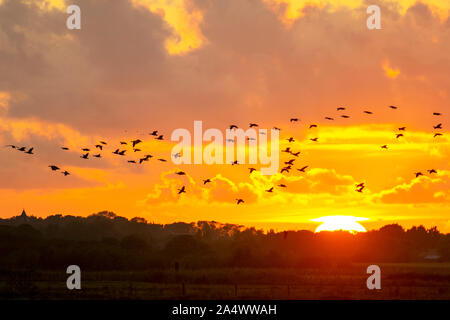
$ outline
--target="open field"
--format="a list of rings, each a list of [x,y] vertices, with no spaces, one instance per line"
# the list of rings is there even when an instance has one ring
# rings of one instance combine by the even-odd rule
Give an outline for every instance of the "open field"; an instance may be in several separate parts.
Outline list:
[[[82,272],[82,290],[69,291],[66,287],[66,274],[62,272],[47,271],[35,272],[26,271],[14,273],[2,273],[0,284],[0,297],[4,299],[206,299],[450,299],[450,264],[438,263],[425,264],[379,264],[382,271],[382,290],[368,290],[366,286],[366,265],[353,265],[342,267],[295,269],[252,269],[244,268],[181,270],[153,270],[129,272],[124,271]]]

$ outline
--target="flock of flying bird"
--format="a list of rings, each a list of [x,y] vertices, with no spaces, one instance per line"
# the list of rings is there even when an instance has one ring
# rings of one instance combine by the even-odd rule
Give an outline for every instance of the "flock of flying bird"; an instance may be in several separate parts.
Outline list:
[[[283,163],[288,166],[286,166],[281,169],[281,173],[285,172],[289,172],[292,168],[293,163],[296,159],[291,159]],[[356,184],[356,192],[362,193],[366,186],[364,182]],[[281,151],[292,155],[296,157],[300,154],[300,151],[296,152],[292,152],[290,147],[285,148],[287,149]],[[435,130],[439,130],[443,129],[442,122],[432,127]],[[444,135],[439,132],[434,132],[432,137],[436,138],[442,136]],[[438,173],[436,169],[427,170],[430,175]],[[396,133],[396,138],[399,139],[404,136],[404,133]],[[297,168],[298,171],[303,172],[309,167],[305,166],[301,168]],[[347,107],[338,107],[337,110],[339,112],[345,111]],[[421,172],[416,172],[415,174],[416,178],[425,175]],[[350,118],[350,116],[345,114],[340,114],[340,117],[346,119]],[[292,136],[286,140],[290,143],[296,141]],[[316,137],[309,139],[313,142],[318,142],[320,138]],[[369,115],[373,115],[374,112],[365,110],[363,113]],[[317,128],[319,126],[316,124],[309,125],[309,129]],[[325,120],[331,121],[335,121],[335,118],[327,116]],[[289,122],[297,122],[300,120],[297,118],[291,118]],[[399,132],[406,132],[406,127],[398,128]],[[442,114],[438,112],[434,112],[432,116],[442,116]],[[396,106],[389,106],[390,109],[396,110],[399,108]],[[388,149],[388,145],[382,145],[380,149]],[[270,188],[267,192],[272,192],[274,188]],[[286,187],[283,183],[278,187]]]
[[[126,146],[131,146],[134,153],[143,151],[137,146],[144,141],[136,139],[129,142],[124,141],[120,141],[120,146],[113,151],[112,153],[118,156],[125,156],[127,151]],[[94,147],[94,149],[88,148],[82,148],[80,158],[87,160],[90,154],[95,152],[91,157],[98,158],[103,158],[101,153],[108,143],[104,141],[100,141]],[[294,152],[289,146],[281,151],[295,157],[284,162],[285,166],[281,168],[280,173],[289,173],[293,168],[296,158],[300,155],[300,151]],[[27,154],[33,155],[34,147],[20,147],[10,144],[5,146]],[[137,160],[127,160],[128,163],[137,164],[141,164],[153,157],[151,154],[145,154]],[[47,166],[53,171],[61,172],[65,176],[71,175],[66,169],[64,171],[54,164]],[[400,127],[395,135],[398,140],[405,136],[406,127]],[[155,137],[154,140],[164,140],[164,136],[160,134],[155,130],[148,134]],[[364,182],[356,184],[356,192],[362,193],[366,186]],[[442,123],[433,126],[433,130],[443,130]],[[186,193],[186,186],[183,186],[178,189],[178,194]],[[309,166],[304,166],[295,170],[304,173]],[[444,135],[439,132],[433,132],[434,139]],[[426,170],[430,175],[438,173],[436,169]],[[290,123],[296,123],[301,120],[298,118],[290,118]],[[238,205],[244,203],[244,199],[239,198],[235,200]],[[345,111],[347,107],[338,107],[336,111],[340,112]],[[174,174],[182,176],[187,174],[183,171],[179,171]],[[255,123],[249,123],[250,128],[258,127],[259,125]],[[288,137],[287,141],[291,143],[295,142],[294,137]],[[425,175],[421,172],[415,172],[416,178]],[[347,119],[351,116],[344,114],[340,114],[341,118]],[[237,129],[238,125],[229,125],[230,130]],[[211,179],[204,179],[203,185],[212,182]],[[309,129],[317,128],[318,124],[310,124]],[[273,186],[264,191],[270,193],[274,191]],[[335,118],[327,116],[324,120],[334,121]],[[316,137],[309,140],[313,142],[318,142],[320,138]],[[365,110],[363,114],[372,115],[373,112]],[[287,188],[286,184],[280,184],[276,186],[282,188]],[[258,169],[253,168],[248,168],[250,174]],[[434,111],[433,116],[441,116],[442,114]],[[167,160],[159,157],[157,160],[163,162],[167,162]],[[399,107],[393,106],[389,106],[390,109],[396,110]],[[61,149],[65,151],[70,149],[62,145]],[[179,153],[171,155],[176,158],[181,156]],[[381,149],[388,149],[388,145],[382,145]],[[233,161],[231,165],[239,165],[238,161]],[[282,130],[277,127],[273,127],[274,130]],[[255,139],[248,136],[247,140]],[[226,142],[234,142],[234,140],[228,141]]]

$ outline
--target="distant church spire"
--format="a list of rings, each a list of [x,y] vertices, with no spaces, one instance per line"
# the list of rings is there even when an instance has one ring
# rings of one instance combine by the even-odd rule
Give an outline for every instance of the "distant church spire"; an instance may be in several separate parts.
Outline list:
[[[27,218],[27,215],[24,209],[23,210],[20,217],[25,218]]]

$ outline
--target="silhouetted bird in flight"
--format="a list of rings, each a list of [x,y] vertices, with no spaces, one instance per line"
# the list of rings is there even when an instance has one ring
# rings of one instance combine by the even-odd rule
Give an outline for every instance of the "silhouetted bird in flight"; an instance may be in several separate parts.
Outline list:
[[[61,147],[62,150],[69,150],[69,148],[67,147]]]
[[[100,144],[106,145],[108,144],[104,141],[99,141]]]
[[[249,171],[250,175],[253,171],[257,171],[256,170],[255,168],[248,168],[250,172]]]
[[[156,160],[163,162],[167,162],[167,160],[160,158],[159,158]]]
[[[290,152],[290,154],[296,157],[298,157],[300,153],[300,151],[294,153],[292,152]]]
[[[297,118],[292,118],[291,117],[290,122],[297,122],[300,120]]]
[[[132,141],[132,146],[133,148],[138,144],[142,142],[140,139],[137,139]]]
[[[16,150],[20,151],[26,151],[26,147],[22,147]]]
[[[9,147],[13,149],[17,148],[16,147],[15,145],[7,145],[4,147]]]
[[[290,168],[289,167],[285,167],[281,169],[280,173],[287,172],[289,173]]]
[[[257,127],[258,127],[258,124],[254,123],[250,123],[249,126],[250,128]]]
[[[88,148],[82,148],[84,149],[80,149],[85,152],[89,152],[91,150]]]
[[[398,109],[398,107],[394,106],[390,106],[388,107],[395,110],[396,109]]]
[[[388,146],[386,145],[381,146],[382,149],[388,149]]]
[[[398,140],[400,137],[404,137],[404,135],[403,134],[397,134],[396,137]]]
[[[281,129],[277,127],[273,127],[274,130],[280,131]]]
[[[236,199],[238,205],[245,202],[244,201],[243,199]]]
[[[93,155],[93,157],[100,158],[101,158],[101,154],[97,154]]]
[[[183,187],[179,189],[178,194],[185,193],[186,193],[185,188],[185,186],[181,186]]]
[[[356,188],[360,188],[365,186],[365,183],[359,183],[361,184],[357,184],[356,187]]]
[[[339,107],[338,106],[337,111],[342,111],[347,109],[344,107]]]
[[[296,140],[292,137],[288,138],[290,139],[285,139],[289,141],[287,142],[291,142],[290,143],[295,141]]]
[[[149,159],[150,158],[154,156],[151,155],[146,155],[145,157],[140,159],[139,161],[140,165],[143,161],[148,161]]]
[[[101,144],[97,144],[96,146],[95,144],[95,147],[101,150],[103,149],[103,146]]]
[[[204,182],[203,183],[204,185],[211,182],[211,180],[210,179],[206,179],[202,181]]]
[[[127,142],[120,141],[120,144],[123,145],[127,145]]]
[[[150,134],[150,135],[155,136],[159,135],[158,134],[158,131],[156,130],[151,133]]]
[[[434,139],[435,138],[439,136],[443,136],[443,134],[441,133],[435,133],[434,135]]]
[[[331,117],[325,117],[326,121],[327,120],[333,121],[335,119]]]
[[[364,113],[371,115],[374,113],[370,111],[364,111]]]
[[[283,152],[290,153],[291,152],[290,147],[288,147],[284,150],[281,151]]]
[[[365,186],[360,186],[362,187],[359,187],[356,191],[360,193],[362,193],[363,189],[364,191]]]
[[[437,170],[433,169],[429,170],[428,169],[429,174],[434,174],[432,173],[437,174]]]
[[[128,163],[132,163],[136,164],[136,161],[134,160],[128,160]]]
[[[347,119],[351,117],[347,115],[341,115],[341,117]]]
[[[317,142],[318,140],[318,138],[311,138],[310,140],[314,142]]]
[[[88,157],[89,153],[87,153],[80,156],[82,159],[88,159]]]
[[[286,165],[293,165],[294,163],[293,162],[297,159],[290,159],[290,160],[283,163]]]
[[[32,146],[28,151],[24,152],[28,154],[33,154],[33,152],[32,152],[34,148]]]
[[[305,172],[305,170],[310,166],[305,166],[300,169],[296,169],[301,172]]]
[[[156,138],[154,139],[158,140],[163,140],[163,135],[160,135]]]
[[[435,116],[440,116],[443,114],[436,112],[432,114]]]
[[[237,160],[233,161],[230,163],[233,165],[238,165],[239,164]]]
[[[142,150],[140,149],[136,148],[132,150],[135,152],[139,152]]]
[[[180,175],[186,175],[186,173],[182,171],[178,171],[180,172],[176,172],[175,174]]]
[[[315,124],[311,124],[309,127],[309,129],[315,128],[319,127]]]
[[[442,124],[441,123],[433,127],[435,129],[442,129]]]
[[[239,127],[236,125],[230,125],[229,128],[231,130],[236,129]]]
[[[65,176],[69,175],[71,174],[67,171],[62,171],[64,172],[60,172]]]
[[[287,188],[287,186],[283,184],[279,184],[278,187]]]
[[[423,176],[423,173],[422,172],[419,172],[415,173],[416,178],[420,177],[418,176]]]
[[[56,171],[60,169],[60,168],[54,165],[50,165],[47,167],[50,167],[52,171]]]
[[[273,187],[272,187],[269,189],[264,191],[271,193],[273,192]]]
[[[117,149],[113,152],[111,153],[115,154],[120,155],[122,156],[125,155],[126,150],[119,151],[121,150]]]
[[[406,129],[406,127],[401,127],[397,129],[400,131],[405,131]]]

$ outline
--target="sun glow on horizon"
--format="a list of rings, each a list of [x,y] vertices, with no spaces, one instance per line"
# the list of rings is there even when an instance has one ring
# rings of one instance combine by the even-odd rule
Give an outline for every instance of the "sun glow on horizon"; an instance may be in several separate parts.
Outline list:
[[[329,216],[321,217],[316,219],[312,219],[311,221],[318,222],[322,222],[322,224],[316,228],[315,232],[317,233],[323,231],[336,231],[340,230],[344,231],[348,231],[351,233],[360,232],[364,232],[368,231],[357,221],[362,221],[369,220],[368,218],[349,216],[335,215],[337,216]]]

